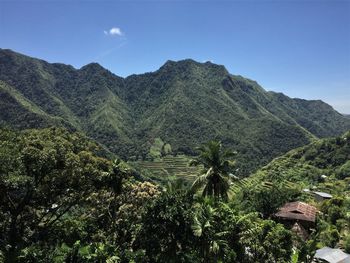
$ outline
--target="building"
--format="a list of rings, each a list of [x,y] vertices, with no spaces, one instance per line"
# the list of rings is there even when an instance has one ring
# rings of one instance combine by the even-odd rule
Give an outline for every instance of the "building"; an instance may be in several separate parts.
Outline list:
[[[317,209],[313,206],[307,204],[303,202],[298,201],[294,202],[287,203],[279,209],[279,211],[274,216],[284,223],[292,228],[293,227],[295,223],[297,223],[306,229],[309,229],[314,226],[316,218]]]
[[[319,202],[333,198],[331,197],[333,196],[327,193],[314,191],[313,193],[316,201],[320,201]]]
[[[317,250],[315,256],[314,254],[314,258],[313,262],[319,262],[338,263],[350,263],[350,255],[346,253],[339,249],[335,249],[327,247],[323,247],[323,248]]]
[[[309,234],[307,230],[301,225],[296,222],[291,229],[291,231],[295,233],[297,235],[303,240],[307,240],[309,236]]]

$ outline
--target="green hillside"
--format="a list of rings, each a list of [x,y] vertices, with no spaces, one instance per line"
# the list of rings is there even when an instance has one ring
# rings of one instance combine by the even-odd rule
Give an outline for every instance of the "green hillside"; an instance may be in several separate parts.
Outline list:
[[[350,175],[350,131],[341,136],[340,137],[318,140],[308,145],[293,150],[282,156],[277,158],[267,165],[256,172],[254,176],[268,180],[287,180],[293,182],[304,183],[305,186],[316,185],[321,182],[335,180],[342,180],[348,178]],[[337,194],[336,189],[334,189],[334,194]]]
[[[270,163],[249,177],[232,186],[235,202],[240,203],[242,208],[247,207],[247,211],[257,211],[263,215],[268,217],[272,215],[276,212],[278,208],[288,201],[303,201],[316,207],[318,211],[315,228],[307,243],[307,248],[313,251],[324,246],[343,248],[350,253],[350,139],[350,130],[343,135],[338,137],[318,140],[305,146],[293,150],[282,156],[275,159]],[[313,191],[327,193],[332,195],[331,199],[321,202],[314,197]]]
[[[201,147],[202,164],[210,176],[203,183],[208,185],[210,180],[215,183],[213,167],[219,167],[218,176],[227,178],[232,189],[231,198],[227,199],[212,194],[203,198],[201,189],[190,188],[179,181],[171,182],[165,187],[147,182],[138,182],[135,177],[136,173],[125,163],[119,160],[111,161],[102,157],[107,155],[100,146],[79,133],[72,133],[60,128],[17,131],[0,129],[0,244],[0,262],[146,262],[235,262],[240,263],[271,262],[309,262],[317,249],[325,246],[342,248],[350,253],[350,146],[350,131],[337,138],[318,140],[306,146],[293,150],[272,162],[250,177],[238,181],[227,173],[233,166],[233,153],[215,141],[207,145],[220,145],[219,147]],[[305,201],[318,209],[315,224],[309,231],[308,239],[304,240],[287,224],[282,224],[274,215],[276,209],[287,201]],[[157,157],[156,161],[132,162],[144,171],[159,172],[160,180],[166,175],[169,180],[178,175],[188,181],[197,171],[187,166],[188,157],[180,155]],[[301,189],[305,187],[328,192],[334,196],[327,201],[315,201],[311,192],[305,193]],[[157,149],[166,152],[170,149],[158,138],[157,145],[152,146],[153,154],[158,155]],[[18,97],[18,101],[27,107],[32,106]],[[141,175],[147,178],[147,172]]]
[[[57,63],[52,64],[11,51],[0,49],[0,76],[2,91],[0,102],[11,110],[0,114],[0,125],[19,129],[54,126],[62,126],[83,132],[105,146],[111,151],[126,159],[130,158],[142,160],[148,159],[151,147],[157,137],[170,144],[173,153],[190,155],[195,154],[195,147],[212,139],[220,140],[227,146],[238,151],[239,174],[245,175],[274,158],[292,149],[306,144],[319,137],[326,137],[338,135],[350,128],[350,120],[337,112],[332,107],[321,101],[309,101],[291,98],[279,93],[267,92],[254,81],[232,75],[222,66],[208,62],[199,63],[189,59],[177,62],[169,61],[155,72],[121,78],[113,74],[96,63],[89,64],[77,70],[71,66]]]
[[[283,155],[276,158],[267,165],[261,168],[250,176],[240,181],[240,184],[237,184],[232,187],[233,192],[237,193],[244,187],[248,188],[252,185],[261,186],[267,183],[287,186],[291,186],[300,190],[304,188],[307,189],[327,192],[335,196],[350,197],[350,130],[343,135],[336,137],[317,140],[305,146],[294,149]]]
[[[27,99],[19,92],[14,88],[4,82],[0,80],[0,96],[1,100],[0,109],[0,126],[8,126],[14,128],[24,128],[39,127],[37,128],[45,127],[49,125],[61,127],[66,126],[64,127],[72,128],[69,122],[66,122],[63,118],[49,115],[41,109],[36,105]]]
[[[190,158],[184,155],[172,156],[168,155],[160,159],[152,161],[143,161],[131,162],[130,165],[143,175],[142,176],[146,179],[149,179],[158,183],[165,183],[179,178],[183,179],[186,183],[192,183],[196,177],[200,172],[201,168],[199,167],[189,166]]]

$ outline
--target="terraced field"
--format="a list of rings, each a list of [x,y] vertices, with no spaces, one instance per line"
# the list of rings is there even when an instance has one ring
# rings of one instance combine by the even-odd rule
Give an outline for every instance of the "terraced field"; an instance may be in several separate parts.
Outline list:
[[[196,176],[200,173],[201,167],[197,167],[189,166],[190,158],[184,155],[179,155],[177,156],[167,156],[155,161],[139,161],[130,163],[130,165],[143,175],[142,176],[148,179],[162,183],[179,178],[183,179],[189,183],[193,181]]]

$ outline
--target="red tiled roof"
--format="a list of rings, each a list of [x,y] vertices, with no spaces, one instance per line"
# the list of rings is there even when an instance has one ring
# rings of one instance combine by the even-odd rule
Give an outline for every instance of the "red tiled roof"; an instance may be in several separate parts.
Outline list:
[[[293,202],[287,203],[282,207],[279,210],[275,215],[277,217],[285,219],[300,220],[304,221],[315,222],[316,215],[317,209],[314,207],[305,203],[297,201],[298,202]]]

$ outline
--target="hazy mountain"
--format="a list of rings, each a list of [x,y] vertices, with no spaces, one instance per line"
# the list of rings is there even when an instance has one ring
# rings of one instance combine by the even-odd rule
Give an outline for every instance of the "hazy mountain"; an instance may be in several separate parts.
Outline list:
[[[77,70],[71,66],[55,63],[51,64],[44,61],[19,54],[9,50],[0,50],[0,99],[1,105],[0,124],[16,128],[43,127],[55,125],[62,126],[82,131],[108,147],[112,151],[124,157],[133,156],[138,158],[146,156],[155,138],[159,137],[164,141],[171,144],[173,151],[191,153],[196,146],[211,139],[219,139],[239,152],[238,157],[242,174],[270,161],[274,157],[291,149],[305,144],[314,138],[338,135],[350,128],[350,120],[337,112],[332,107],[321,101],[309,101],[298,99],[292,99],[280,93],[267,92],[255,82],[239,76],[233,76],[222,66],[210,63],[199,63],[192,60],[168,61],[158,71],[121,78],[95,63],[89,64]]]

